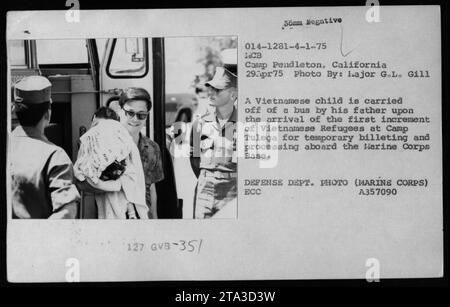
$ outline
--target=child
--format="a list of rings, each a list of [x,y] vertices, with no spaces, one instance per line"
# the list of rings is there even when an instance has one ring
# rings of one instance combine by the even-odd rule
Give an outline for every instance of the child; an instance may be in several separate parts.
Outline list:
[[[74,173],[78,180],[85,181],[95,189],[104,191],[106,193],[96,193],[95,197],[97,204],[99,218],[126,218],[130,219],[147,218],[147,207],[145,203],[145,187],[143,171],[138,150],[127,130],[120,124],[118,115],[111,108],[103,107],[94,113],[91,128],[80,139],[80,148],[77,161],[74,166]]]

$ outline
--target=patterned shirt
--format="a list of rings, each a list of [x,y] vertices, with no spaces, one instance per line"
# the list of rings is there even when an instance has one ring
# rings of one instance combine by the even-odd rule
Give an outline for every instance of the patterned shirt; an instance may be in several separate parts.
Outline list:
[[[194,122],[191,134],[191,148],[190,153],[192,157],[200,158],[200,169],[206,169],[214,171],[231,172],[236,172],[237,168],[236,137],[237,113],[236,107],[233,111],[228,120],[221,125],[215,112],[206,114]]]

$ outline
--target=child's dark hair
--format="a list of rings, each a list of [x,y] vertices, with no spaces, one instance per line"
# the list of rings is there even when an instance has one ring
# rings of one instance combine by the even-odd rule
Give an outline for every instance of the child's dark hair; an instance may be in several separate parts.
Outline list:
[[[123,160],[119,162],[115,161],[109,165],[108,166],[101,174],[101,175],[100,179],[105,181],[110,180],[115,180],[119,178],[124,172],[126,167],[126,162],[127,161]]]
[[[118,121],[120,121],[120,118],[118,114],[112,109],[108,107],[102,106],[104,107],[101,107],[94,113],[93,118],[112,119]]]

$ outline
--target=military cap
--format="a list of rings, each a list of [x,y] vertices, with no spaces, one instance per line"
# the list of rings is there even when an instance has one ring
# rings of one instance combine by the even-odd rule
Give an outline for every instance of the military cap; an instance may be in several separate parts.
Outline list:
[[[46,78],[41,76],[28,76],[23,78],[15,84],[14,89],[14,101],[26,104],[37,104],[47,102],[51,100],[51,85],[50,81]]]
[[[222,61],[224,66],[216,67],[215,73],[213,79],[204,84],[209,87],[213,87],[217,89],[225,89],[231,87],[236,87],[237,79],[237,49],[226,49],[221,52]]]
[[[237,49],[226,49],[221,52],[221,53],[223,65],[224,68],[235,77],[237,77]]]
[[[216,67],[216,70],[213,79],[204,84],[208,87],[212,87],[220,90],[235,86],[236,86],[235,77],[234,77],[226,70],[222,67]]]

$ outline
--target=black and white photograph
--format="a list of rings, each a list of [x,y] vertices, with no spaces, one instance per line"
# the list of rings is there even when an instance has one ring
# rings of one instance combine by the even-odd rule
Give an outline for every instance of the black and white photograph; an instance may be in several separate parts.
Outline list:
[[[10,166],[12,182],[12,216],[18,219],[127,219],[236,218],[237,206],[237,161],[236,148],[237,96],[237,37],[127,38],[60,40],[8,40],[10,54],[12,99]],[[212,129],[220,133],[211,134]]]
[[[158,9],[144,8],[88,9],[82,1],[69,1],[56,9],[10,10],[6,14],[4,126],[6,160],[5,169],[6,277],[8,284],[197,282],[208,285],[211,281],[246,283],[251,281],[298,282],[309,284],[355,282],[370,286],[397,281],[442,280],[446,266],[445,237],[447,210],[443,203],[443,108],[446,92],[444,60],[448,46],[441,33],[446,14],[440,5],[386,5],[373,2],[356,5],[194,8]],[[269,302],[280,298],[280,291],[229,292],[226,287],[215,292],[179,289],[166,298],[172,302]]]

